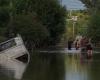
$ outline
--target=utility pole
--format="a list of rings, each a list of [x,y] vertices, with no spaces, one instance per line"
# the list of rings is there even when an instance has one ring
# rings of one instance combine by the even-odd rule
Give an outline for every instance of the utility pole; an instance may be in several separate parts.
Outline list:
[[[73,40],[75,36],[75,25],[77,21],[77,16],[71,16],[71,19],[67,19],[67,20],[71,20],[73,25],[72,28]]]
[[[75,36],[75,25],[77,20],[77,16],[72,16],[73,26],[73,40]]]

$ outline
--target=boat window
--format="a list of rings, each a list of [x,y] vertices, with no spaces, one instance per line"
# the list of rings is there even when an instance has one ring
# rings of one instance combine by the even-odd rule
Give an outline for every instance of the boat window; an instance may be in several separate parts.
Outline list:
[[[12,47],[16,45],[15,40],[13,39],[10,40],[1,44],[0,45],[0,51],[2,51]]]
[[[25,54],[21,56],[16,58],[18,60],[24,63],[28,63],[28,54],[27,53],[23,53]]]

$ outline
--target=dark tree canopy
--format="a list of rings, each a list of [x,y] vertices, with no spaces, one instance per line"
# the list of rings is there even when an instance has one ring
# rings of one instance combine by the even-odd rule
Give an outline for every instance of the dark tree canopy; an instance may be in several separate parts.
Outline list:
[[[63,33],[65,28],[66,14],[66,9],[60,5],[59,1],[57,0],[0,0],[0,25],[1,23],[0,28],[1,32],[0,36],[3,37],[7,38],[11,37],[15,37],[17,33],[20,33],[24,38],[26,42],[29,42],[29,40],[31,45],[31,43],[34,44],[36,46],[38,46],[44,42],[45,41],[44,45],[45,44],[49,44],[54,45],[58,42],[59,42],[60,38],[61,37]],[[4,30],[4,31],[1,30],[5,29]]]

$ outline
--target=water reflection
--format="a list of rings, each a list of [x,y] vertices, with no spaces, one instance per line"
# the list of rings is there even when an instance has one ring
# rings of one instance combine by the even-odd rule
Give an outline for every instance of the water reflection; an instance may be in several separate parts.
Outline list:
[[[24,80],[99,80],[100,68],[100,55],[98,54],[93,54],[93,57],[92,57],[88,59],[87,58],[86,56],[79,54],[77,54],[73,53],[75,54],[70,53],[72,54],[68,54],[56,53],[58,52],[51,54],[53,53],[41,53],[35,52],[31,54],[31,58],[30,62],[28,66],[24,63],[19,61],[18,58],[14,60],[7,60],[3,61],[3,64],[1,60],[0,61],[0,80],[16,80],[13,78]],[[10,78],[9,78],[6,76],[10,76]],[[19,59],[21,60],[20,57]]]
[[[0,79],[2,79],[5,77],[9,76],[8,77],[10,80],[10,78],[15,79],[13,78],[17,79],[21,79],[26,68],[28,64],[21,61],[15,58],[8,57],[5,55],[0,55]],[[4,79],[4,80],[8,80],[6,79]],[[23,59],[23,56],[22,57]],[[3,74],[3,77],[2,76]]]
[[[65,74],[64,76],[65,72],[65,68],[64,59],[64,55],[62,55],[58,53],[52,53],[54,54],[46,53],[33,53],[35,54],[31,55],[32,59],[31,57],[31,61],[28,68],[27,69],[22,80],[65,80],[64,78]]]
[[[92,62],[87,62],[89,61],[85,58],[83,58],[83,56],[79,54],[80,55],[74,54],[75,55],[71,54],[73,55],[67,55],[65,59],[66,69],[65,80],[91,80],[89,79],[89,75],[88,68],[89,68],[88,63],[92,64],[90,63]]]
[[[53,53],[54,54],[48,53],[35,53],[31,55],[31,61],[25,73],[24,72],[24,76],[22,80],[99,80],[100,66],[99,62],[100,58],[98,54],[96,56],[94,53],[93,57],[89,58],[89,60],[86,56],[79,54],[69,54]]]

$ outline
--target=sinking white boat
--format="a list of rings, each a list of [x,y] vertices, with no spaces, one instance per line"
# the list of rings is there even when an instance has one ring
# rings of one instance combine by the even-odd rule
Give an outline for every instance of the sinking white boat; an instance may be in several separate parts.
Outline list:
[[[11,71],[12,73],[13,71],[13,77],[17,79],[21,79],[24,72],[30,60],[30,56],[28,51],[25,46],[21,37],[22,36],[18,36],[14,38],[4,42],[0,44],[0,65],[4,70],[5,71],[9,71],[9,75]],[[4,72],[5,74],[7,73],[5,72]]]

